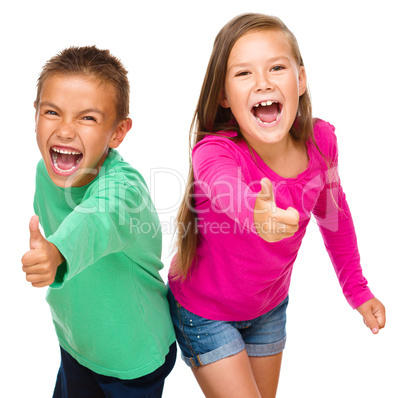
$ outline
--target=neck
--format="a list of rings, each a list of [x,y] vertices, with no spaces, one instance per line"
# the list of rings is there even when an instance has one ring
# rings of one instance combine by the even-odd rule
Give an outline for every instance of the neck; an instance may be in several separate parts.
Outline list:
[[[270,169],[283,178],[295,178],[308,168],[309,159],[308,157],[306,144],[303,142],[297,142],[292,139],[290,135],[283,140],[277,143],[254,147],[251,143],[249,143],[259,156]]]
[[[286,155],[296,147],[296,142],[292,139],[290,135],[287,135],[283,140],[277,143],[272,144],[260,145],[255,145],[249,142],[249,144],[257,153],[264,162],[268,165],[272,163],[277,163],[278,159],[282,159],[286,157]]]

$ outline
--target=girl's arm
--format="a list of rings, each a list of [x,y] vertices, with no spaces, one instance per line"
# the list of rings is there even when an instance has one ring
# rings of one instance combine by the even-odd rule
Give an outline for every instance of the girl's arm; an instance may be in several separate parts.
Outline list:
[[[360,260],[356,235],[351,213],[342,188],[337,170],[338,162],[338,152],[334,127],[327,123],[320,121],[318,141],[324,154],[331,160],[332,166],[327,172],[326,183],[318,199],[313,212],[323,238],[325,246],[329,255],[346,299],[352,307],[361,313],[367,326],[375,333],[385,325],[385,308],[372,294],[363,275]]]
[[[220,213],[224,213],[233,220],[249,229],[253,228],[253,213],[257,195],[245,181],[242,168],[237,158],[236,150],[232,147],[232,143],[222,140],[209,141],[207,136],[194,148],[192,158],[194,177],[195,198],[201,203],[205,197],[209,199],[212,210]]]
[[[385,309],[381,302],[372,294],[363,275],[360,263],[360,257],[352,217],[342,189],[339,183],[338,188],[326,188],[321,194],[313,212],[315,216],[325,244],[344,294],[350,305],[362,315],[365,323],[375,335],[385,325]]]
[[[338,180],[326,185],[319,197],[313,212],[320,230],[326,248],[334,267],[337,276],[345,296],[350,305],[355,309],[370,299],[374,297],[367,285],[367,280],[364,278],[360,264],[360,258],[356,236],[352,217],[341,186]]]
[[[290,208],[284,210],[276,206],[271,183],[266,177],[260,181],[261,192],[256,192],[246,183],[243,173],[245,168],[241,164],[241,159],[237,159],[237,151],[233,143],[217,139],[213,141],[200,142],[193,152],[193,165],[195,184],[210,201],[213,209],[218,212],[223,212],[233,220],[247,229],[251,230],[268,242],[275,242],[294,235],[298,229],[299,215],[296,209]]]

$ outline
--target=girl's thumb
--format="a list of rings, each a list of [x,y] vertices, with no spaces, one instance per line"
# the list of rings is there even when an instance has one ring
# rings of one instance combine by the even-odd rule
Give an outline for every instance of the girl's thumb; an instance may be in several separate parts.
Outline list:
[[[369,327],[373,334],[377,334],[379,331],[379,325],[377,320],[375,316],[371,314],[370,315],[366,315],[364,318],[364,323],[365,323],[367,327]]]
[[[260,190],[261,197],[263,200],[267,200],[267,201],[271,200],[274,201],[273,193],[273,189],[271,181],[267,178],[263,178],[260,182],[261,186],[261,192]]]

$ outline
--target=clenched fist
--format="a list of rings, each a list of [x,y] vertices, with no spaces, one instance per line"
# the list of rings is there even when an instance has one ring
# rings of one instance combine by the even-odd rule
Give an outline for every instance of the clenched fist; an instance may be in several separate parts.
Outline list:
[[[257,197],[254,210],[254,222],[258,235],[268,242],[276,242],[288,237],[292,236],[299,230],[299,214],[297,210],[291,207],[290,207],[285,210],[277,207],[275,201],[272,184],[266,177],[261,180],[261,190]]]

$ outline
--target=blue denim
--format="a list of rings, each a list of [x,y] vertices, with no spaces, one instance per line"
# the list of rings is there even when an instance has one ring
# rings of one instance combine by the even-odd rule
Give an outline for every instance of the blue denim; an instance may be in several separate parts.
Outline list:
[[[286,310],[288,303],[288,297],[276,307],[264,315],[249,321],[233,322],[218,321],[206,319],[188,311],[177,302],[169,288],[168,295],[171,315],[175,329],[177,340],[181,350],[181,357],[187,365],[194,368],[211,363],[236,354],[245,349],[249,356],[270,356],[282,352],[285,346],[286,338]]]

